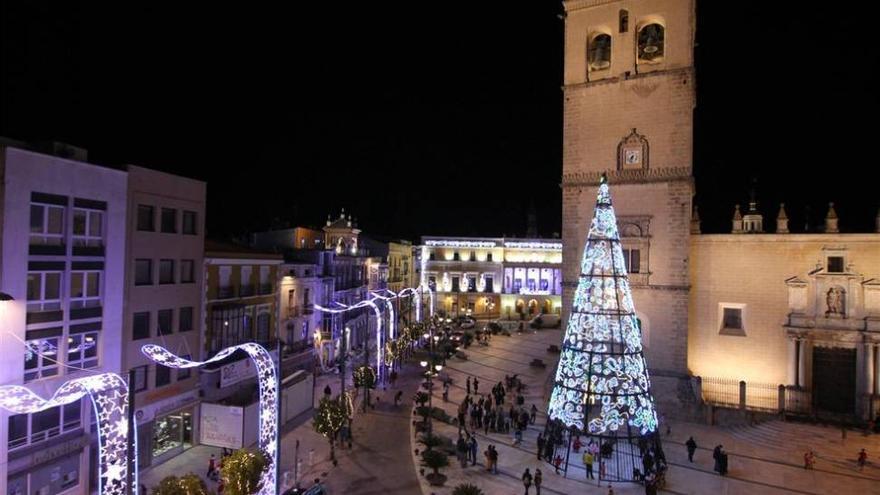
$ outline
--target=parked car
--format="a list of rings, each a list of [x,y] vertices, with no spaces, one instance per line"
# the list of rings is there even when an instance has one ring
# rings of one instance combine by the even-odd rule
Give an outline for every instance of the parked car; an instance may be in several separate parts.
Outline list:
[[[469,329],[470,328],[474,328],[476,324],[476,320],[472,316],[464,315],[465,316],[460,316],[455,320],[457,325],[461,328]]]
[[[555,328],[559,327],[561,322],[560,315],[556,314],[542,314],[532,319],[529,325],[532,328]]]

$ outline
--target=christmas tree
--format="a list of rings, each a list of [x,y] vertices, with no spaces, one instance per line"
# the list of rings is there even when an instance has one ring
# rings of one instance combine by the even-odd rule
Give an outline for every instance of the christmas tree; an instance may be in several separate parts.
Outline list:
[[[615,216],[606,179],[602,176],[595,211],[588,234],[581,264],[581,272],[573,300],[549,406],[548,439],[554,451],[552,457],[562,456],[568,469],[568,459],[581,443],[595,442],[601,451],[594,463],[599,464],[599,478],[613,481],[642,481],[646,473],[655,475],[661,463],[665,465],[656,432],[658,423],[642,346],[640,331],[629,285]]]

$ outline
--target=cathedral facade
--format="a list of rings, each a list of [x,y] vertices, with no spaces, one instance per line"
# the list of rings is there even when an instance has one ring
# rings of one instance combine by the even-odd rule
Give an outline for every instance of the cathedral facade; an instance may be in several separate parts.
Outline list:
[[[863,419],[878,413],[880,398],[880,233],[838,234],[832,206],[822,234],[789,234],[783,206],[775,233],[765,233],[761,216],[751,203],[744,215],[735,209],[730,234],[701,234],[693,204],[693,117],[696,93],[693,51],[696,21],[694,0],[566,0],[564,83],[563,174],[563,318],[565,322],[581,267],[579,263],[601,175],[608,174],[648,361],[660,405],[687,402],[694,376],[784,387],[809,402],[805,412],[841,414]]]

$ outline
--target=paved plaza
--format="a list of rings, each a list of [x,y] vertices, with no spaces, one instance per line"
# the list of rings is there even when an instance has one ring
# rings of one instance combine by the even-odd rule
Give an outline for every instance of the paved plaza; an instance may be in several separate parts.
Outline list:
[[[328,442],[312,430],[310,413],[294,421],[284,433],[282,445],[282,469],[291,481],[296,457],[300,462],[298,473],[302,486],[309,486],[314,478],[320,478],[331,494],[352,494],[449,495],[458,483],[468,482],[479,486],[487,495],[523,493],[520,477],[525,468],[542,470],[544,477],[543,494],[608,493],[607,484],[587,483],[582,466],[573,459],[567,478],[555,474],[552,466],[536,459],[536,438],[547,418],[542,412],[525,433],[522,445],[514,446],[513,434],[477,433],[478,465],[461,469],[453,456],[448,467],[440,471],[449,477],[444,487],[431,487],[419,474],[414,449],[421,449],[413,432],[412,398],[420,380],[418,364],[406,364],[395,389],[373,391],[381,400],[366,412],[355,415],[353,449],[337,448],[338,466],[330,464]],[[880,494],[880,435],[863,436],[859,431],[849,430],[844,440],[840,429],[775,420],[752,426],[712,427],[700,424],[670,421],[670,435],[662,427],[665,452],[670,465],[665,492],[679,494]],[[442,400],[442,387],[436,387],[432,403],[454,416],[465,395],[466,377],[478,377],[482,395],[507,375],[517,374],[526,384],[525,407],[535,404],[545,411],[549,384],[558,354],[547,353],[548,345],[561,343],[561,330],[541,330],[503,336],[493,336],[489,346],[472,345],[464,351],[468,359],[451,358],[443,369],[454,380],[447,403]],[[193,472],[204,476],[210,453],[219,456],[219,449],[199,446],[145,473],[141,481],[150,488],[166,475]],[[729,476],[721,477],[712,471],[711,449],[721,443],[730,457]],[[490,443],[499,451],[499,473],[495,475],[486,472],[482,453]],[[341,385],[337,374],[320,375],[316,383],[316,400],[320,399],[324,386],[329,384],[336,395]],[[434,432],[456,439],[458,428],[434,420]],[[640,484],[614,484],[614,494],[645,493]],[[692,434],[699,446],[693,463],[688,463],[684,443]],[[854,458],[861,447],[869,451],[869,464],[859,472]],[[803,469],[803,453],[811,449],[818,455],[814,470]],[[400,406],[393,406],[393,395],[402,389],[404,400]],[[536,357],[545,360],[546,368],[531,367],[529,363]]]

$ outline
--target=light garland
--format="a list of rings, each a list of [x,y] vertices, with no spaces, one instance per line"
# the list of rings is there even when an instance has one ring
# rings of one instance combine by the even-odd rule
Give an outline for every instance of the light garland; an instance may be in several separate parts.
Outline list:
[[[531,249],[554,250],[562,251],[563,246],[561,242],[533,242],[511,241],[505,241],[503,245],[507,248],[522,249]]]
[[[257,372],[259,391],[260,412],[259,446],[271,463],[263,473],[259,495],[277,495],[276,490],[279,434],[278,429],[278,381],[275,365],[269,352],[261,345],[251,342],[223,349],[213,357],[205,361],[194,361],[180,357],[160,346],[152,344],[144,345],[141,350],[143,354],[153,361],[164,366],[177,369],[198,367],[223,360],[238,350],[246,352],[253,361]]]
[[[497,243],[493,241],[467,241],[445,240],[429,240],[425,241],[425,246],[442,247],[476,248],[491,248],[496,247]]]
[[[99,462],[99,470],[98,493],[102,495],[125,495],[128,491],[128,412],[128,388],[125,382],[119,375],[112,373],[104,373],[70,380],[62,384],[48,400],[43,399],[26,387],[15,385],[0,386],[0,407],[15,414],[32,414],[78,401],[86,396],[90,398],[98,424]],[[137,491],[137,455],[132,461],[133,468],[131,491]],[[136,442],[136,425],[132,426]]]

